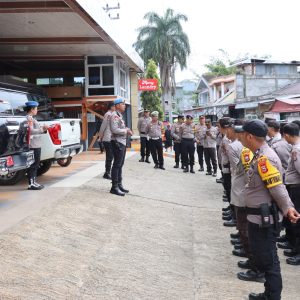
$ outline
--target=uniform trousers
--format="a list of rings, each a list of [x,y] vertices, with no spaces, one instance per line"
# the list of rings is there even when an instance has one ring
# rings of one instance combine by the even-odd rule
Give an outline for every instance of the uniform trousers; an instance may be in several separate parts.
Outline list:
[[[146,157],[149,157],[150,155],[150,148],[149,141],[147,137],[140,137],[140,153],[142,158],[144,158],[146,154]]]
[[[212,167],[215,174],[217,171],[217,166],[216,153],[216,149],[214,148],[208,148],[204,147],[204,153],[205,161],[207,168],[207,172],[212,172]]]
[[[203,159],[204,151],[204,147],[200,145],[197,145],[197,149],[198,159],[200,167],[201,168],[203,168],[203,164],[204,160]]]
[[[181,143],[175,142],[174,143],[175,159],[175,163],[178,164],[179,164],[180,159],[181,157],[181,163],[183,163],[182,159],[181,148]]]
[[[41,149],[42,148],[33,148],[29,149],[34,151],[34,162],[27,170],[27,175],[29,184],[31,184],[30,180],[32,179],[32,180],[37,177],[37,171],[40,163]]]
[[[113,159],[113,152],[111,142],[107,141],[104,141],[103,143],[105,150],[106,154],[105,167],[106,173],[109,173],[109,175],[111,171],[111,167]]]
[[[150,147],[151,155],[154,162],[157,165],[163,166],[164,165],[163,150],[162,140],[161,138],[157,139],[151,139],[151,137],[149,141]]]
[[[193,166],[194,164],[194,156],[195,150],[194,139],[187,139],[183,138],[181,144],[182,155],[183,163],[185,167],[188,167],[188,165]]]
[[[111,141],[112,150],[113,154],[113,164],[111,172],[112,184],[114,185],[120,183],[122,183],[122,166],[123,168],[126,152],[126,146],[119,142],[115,141]]]
[[[299,254],[300,252],[300,221],[295,224],[291,223],[288,219],[285,219],[286,233],[287,238],[290,243],[295,249]],[[297,211],[300,211],[300,184],[298,185],[287,185],[287,189],[290,197]]]
[[[223,184],[226,194],[229,204],[231,201],[231,173],[223,173]]]
[[[257,224],[252,223],[248,221],[248,230],[250,247],[253,254],[253,261],[258,270],[265,273],[265,277],[266,281],[264,285],[265,287],[265,294],[268,300],[281,300],[282,283],[282,279],[281,275],[280,264],[277,253],[276,243],[276,239],[278,235],[278,231],[274,227],[273,225],[267,228],[262,228]]]

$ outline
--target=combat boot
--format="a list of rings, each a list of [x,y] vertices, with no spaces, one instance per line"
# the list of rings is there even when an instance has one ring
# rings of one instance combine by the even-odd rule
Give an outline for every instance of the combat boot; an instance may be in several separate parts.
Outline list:
[[[181,169],[184,169],[185,168],[183,164],[181,164]]]
[[[128,190],[123,187],[122,183],[119,183],[118,186],[120,191],[124,193],[129,193],[129,190]]]
[[[164,170],[165,170],[164,166],[163,165],[159,165],[159,169]]]
[[[120,190],[118,184],[114,183],[113,183],[111,188],[110,193],[120,196],[125,196],[125,193]]]
[[[40,184],[36,183],[34,178],[31,178],[29,181],[28,190],[40,190],[44,188],[44,186],[42,185],[38,185]]]
[[[174,168],[179,168],[179,163],[176,163],[174,166]]]
[[[109,173],[107,172],[105,172],[103,176],[103,178],[111,180],[111,177]]]
[[[189,167],[187,166],[186,165],[183,169],[184,174],[185,173],[189,172]]]
[[[193,170],[193,166],[190,166],[190,173],[195,173],[194,168]]]
[[[147,156],[145,160],[146,163],[151,163],[149,159],[149,156]]]
[[[140,157],[142,158],[138,161],[140,162],[144,162],[144,160],[145,162],[144,157]]]

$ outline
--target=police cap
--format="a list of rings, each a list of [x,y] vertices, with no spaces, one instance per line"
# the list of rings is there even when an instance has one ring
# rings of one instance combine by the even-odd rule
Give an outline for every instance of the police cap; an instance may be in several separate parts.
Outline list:
[[[125,102],[122,98],[118,98],[114,100],[114,105],[121,104],[119,103],[124,103]]]
[[[259,120],[249,120],[248,122],[247,120],[243,126],[243,130],[257,137],[266,137],[268,132],[268,128],[266,124],[263,121]]]
[[[184,116],[182,115],[178,115],[178,119],[184,119]]]
[[[193,117],[190,115],[186,115],[186,119],[189,120],[193,120]]]
[[[153,111],[151,114],[151,116],[156,117],[158,117],[159,113],[158,111]]]
[[[148,108],[144,108],[144,112],[150,112],[150,110]]]
[[[25,103],[25,106],[28,108],[32,108],[40,106],[38,105],[40,104],[36,101],[29,101]]]

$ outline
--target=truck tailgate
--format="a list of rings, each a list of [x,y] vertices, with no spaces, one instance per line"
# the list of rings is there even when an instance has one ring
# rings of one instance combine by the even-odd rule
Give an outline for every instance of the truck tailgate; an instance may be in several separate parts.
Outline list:
[[[61,124],[61,136],[62,146],[66,146],[76,144],[80,144],[81,129],[80,128],[80,119],[59,119],[59,123]]]

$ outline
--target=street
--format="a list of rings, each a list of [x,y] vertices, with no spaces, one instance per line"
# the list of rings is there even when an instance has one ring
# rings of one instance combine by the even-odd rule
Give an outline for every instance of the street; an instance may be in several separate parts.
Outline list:
[[[103,155],[99,162],[94,155],[92,160],[73,162],[69,168],[63,169],[55,166],[39,180],[47,187],[41,191],[26,191],[26,181],[13,187],[0,186],[0,263],[1,267],[0,280],[0,299],[166,299],[235,300],[248,299],[249,292],[263,292],[263,285],[259,283],[251,283],[238,280],[235,274],[242,270],[237,267],[238,258],[232,255],[229,234],[236,230],[223,227],[221,215],[223,189],[221,184],[217,184],[214,177],[199,172],[183,174],[182,170],[173,168],[173,158],[165,157],[165,171],[153,168],[153,164],[138,163],[139,154],[128,151],[124,169],[124,186],[130,190],[130,194],[120,197],[109,194],[110,181],[103,179],[104,166]],[[282,300],[299,299],[300,268],[287,265],[280,249],[281,264],[284,283]],[[55,171],[62,174],[55,178]]]

